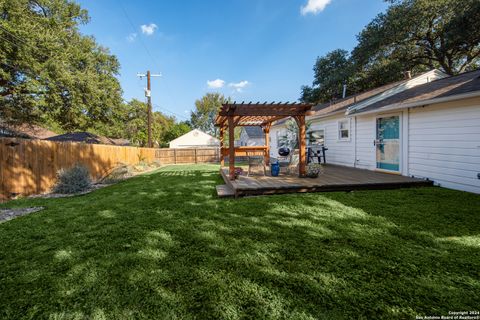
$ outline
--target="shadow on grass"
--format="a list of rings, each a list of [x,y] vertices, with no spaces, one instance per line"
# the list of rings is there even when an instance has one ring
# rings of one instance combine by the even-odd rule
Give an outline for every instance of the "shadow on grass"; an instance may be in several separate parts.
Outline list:
[[[215,198],[215,185],[221,183],[217,166],[182,166],[166,168],[150,175],[140,176],[82,197],[50,200],[27,200],[11,203],[16,206],[40,204],[48,208],[40,214],[20,218],[0,225],[0,317],[5,318],[178,318],[183,319],[294,318],[298,319],[375,318],[411,318],[418,314],[431,315],[475,309],[480,298],[480,275],[479,196],[436,188],[410,189],[392,191],[291,195],[225,200]]]

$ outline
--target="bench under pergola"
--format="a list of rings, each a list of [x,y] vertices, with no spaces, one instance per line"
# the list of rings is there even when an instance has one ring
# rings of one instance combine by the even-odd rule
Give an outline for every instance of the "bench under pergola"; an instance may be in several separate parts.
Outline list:
[[[283,118],[292,117],[296,122],[299,128],[299,175],[304,176],[306,172],[306,128],[305,117],[310,114],[313,104],[307,103],[266,103],[251,103],[238,103],[235,102],[223,104],[215,120],[215,125],[220,128],[221,165],[223,166],[225,156],[229,155],[229,179],[235,180],[235,156],[245,156],[248,152],[261,150],[264,152],[265,162],[269,164],[269,155],[270,151],[269,140],[269,133],[272,123]],[[255,147],[242,146],[238,147],[234,147],[234,128],[237,126],[261,126],[265,134],[265,146]],[[228,149],[224,147],[224,134],[228,130],[229,136],[229,145]]]

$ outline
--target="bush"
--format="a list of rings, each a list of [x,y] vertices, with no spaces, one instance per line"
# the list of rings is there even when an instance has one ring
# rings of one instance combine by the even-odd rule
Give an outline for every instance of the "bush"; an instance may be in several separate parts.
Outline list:
[[[53,189],[54,193],[69,194],[76,193],[84,191],[90,188],[92,183],[90,178],[89,173],[86,167],[77,164],[73,167],[68,169],[62,169],[58,171],[57,178],[57,182]]]
[[[133,176],[133,169],[132,167],[128,165],[122,164],[112,170],[102,181],[104,183],[115,183],[126,179],[132,176]]]

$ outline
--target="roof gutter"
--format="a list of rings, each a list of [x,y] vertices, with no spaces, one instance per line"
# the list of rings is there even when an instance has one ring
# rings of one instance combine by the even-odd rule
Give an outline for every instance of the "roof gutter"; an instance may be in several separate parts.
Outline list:
[[[326,118],[337,115],[341,114],[344,115],[345,113],[345,111],[342,110],[338,111],[337,111],[320,115],[307,115],[306,121],[312,121],[320,119]],[[281,126],[286,124],[286,121],[281,123],[276,123],[272,124],[272,128],[273,127]]]
[[[429,99],[407,103],[401,103],[391,104],[380,108],[362,112],[346,112],[346,116],[350,116],[351,117],[359,115],[365,115],[369,114],[395,110],[415,107],[441,103],[470,98],[479,97],[480,95],[480,90],[476,91],[444,97]]]

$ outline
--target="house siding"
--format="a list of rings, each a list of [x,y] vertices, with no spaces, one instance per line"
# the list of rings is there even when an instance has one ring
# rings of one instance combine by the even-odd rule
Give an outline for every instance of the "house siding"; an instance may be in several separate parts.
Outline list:
[[[376,168],[375,149],[373,142],[375,140],[376,134],[375,130],[376,124],[376,120],[375,116],[368,115],[366,116],[360,116],[351,120],[356,122],[356,135],[357,139],[356,144],[356,167],[364,169],[374,170]]]
[[[394,111],[383,115],[399,114],[401,121],[401,174],[430,179],[437,185],[448,188],[471,192],[480,193],[480,180],[478,176],[480,172],[480,98],[472,98],[452,102]],[[329,149],[326,153],[327,163],[349,166],[371,170],[376,170],[376,150],[373,142],[376,137],[376,119],[380,114],[373,113],[366,115],[359,115],[350,119],[350,141],[342,141],[338,140],[338,121],[347,118],[342,114],[335,115],[330,117],[311,120],[311,130],[325,129],[325,146]],[[277,157],[277,131],[281,136],[286,130],[284,126],[276,126],[271,129],[271,157]]]
[[[338,130],[338,121],[348,119],[341,115],[325,118],[312,120],[311,128],[312,130],[319,129],[323,129],[325,136],[325,147],[329,149],[326,152],[326,157],[327,163],[329,163],[347,166],[354,166],[354,149],[355,133],[353,129],[354,122],[350,120],[349,134],[350,136],[348,140],[340,140]]]
[[[279,157],[278,152],[278,137],[285,135],[287,131],[285,125],[278,125],[276,126],[272,126],[269,133],[270,142],[269,140],[270,148],[270,157],[275,158]]]
[[[480,98],[409,109],[408,161],[409,175],[431,179],[439,186],[472,192],[480,193],[480,180],[477,176],[480,172]]]

